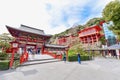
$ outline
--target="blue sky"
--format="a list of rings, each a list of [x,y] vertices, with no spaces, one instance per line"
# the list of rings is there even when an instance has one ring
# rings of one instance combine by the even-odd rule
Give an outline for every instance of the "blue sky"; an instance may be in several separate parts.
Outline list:
[[[1,31],[0,29],[0,34],[6,32],[8,32],[6,28],[5,29],[5,25],[10,25],[8,26],[17,27],[17,29],[20,25],[21,24],[27,25],[32,27],[44,30],[46,34],[54,34],[59,33],[66,30],[67,29],[71,27],[75,24],[84,24],[90,19],[96,17],[101,17],[102,15],[102,11],[106,4],[113,0],[0,0],[0,11],[1,9],[0,18],[0,25]]]

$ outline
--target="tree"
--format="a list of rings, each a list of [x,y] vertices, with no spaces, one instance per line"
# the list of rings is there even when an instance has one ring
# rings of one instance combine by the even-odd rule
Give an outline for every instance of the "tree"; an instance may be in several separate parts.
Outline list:
[[[90,19],[84,26],[87,27],[94,25],[99,25],[99,23],[105,19],[102,18],[94,18]]]
[[[113,21],[115,26],[113,27],[112,27],[111,31],[112,29],[114,33],[118,35],[118,39],[120,40],[120,32],[119,34],[120,30],[119,31],[120,27],[120,0],[114,0],[116,1],[112,1],[108,4],[106,6],[103,10],[103,14],[102,14],[104,19],[107,21]]]
[[[9,42],[13,40],[13,37],[9,36],[9,34],[8,33],[4,33],[0,35],[0,48],[2,48],[4,52],[5,50],[6,52],[6,48],[7,50],[10,46]]]
[[[103,16],[105,20],[110,21],[112,20],[114,22],[115,26],[114,28],[116,29],[120,29],[120,1],[118,0],[114,0],[116,1],[112,1],[107,5],[106,6],[103,11]]]
[[[105,36],[104,36],[100,38],[101,44],[105,45],[106,43]]]
[[[9,42],[13,40],[13,36],[12,38],[9,33],[4,33],[0,35],[0,41]]]

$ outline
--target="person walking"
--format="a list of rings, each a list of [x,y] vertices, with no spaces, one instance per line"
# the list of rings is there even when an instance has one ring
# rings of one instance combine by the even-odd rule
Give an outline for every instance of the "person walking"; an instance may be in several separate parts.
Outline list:
[[[63,56],[63,61],[66,62],[66,53],[64,51]]]
[[[77,55],[78,59],[78,63],[81,64],[81,57],[79,52]]]

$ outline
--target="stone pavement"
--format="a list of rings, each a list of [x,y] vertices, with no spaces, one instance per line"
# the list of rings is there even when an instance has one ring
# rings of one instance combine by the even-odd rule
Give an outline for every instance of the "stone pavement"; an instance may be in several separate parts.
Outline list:
[[[88,61],[83,61],[82,64],[78,64],[77,62],[68,62],[64,63],[63,61],[59,62],[51,63],[41,64],[28,66],[20,67],[16,69],[8,70],[4,71],[0,71],[0,80],[120,80],[120,60],[112,59],[96,58],[94,59],[96,60]]]
[[[43,59],[49,59],[54,58],[50,56],[45,54],[43,55],[37,54],[33,56],[34,55],[29,54],[28,60],[32,60]]]

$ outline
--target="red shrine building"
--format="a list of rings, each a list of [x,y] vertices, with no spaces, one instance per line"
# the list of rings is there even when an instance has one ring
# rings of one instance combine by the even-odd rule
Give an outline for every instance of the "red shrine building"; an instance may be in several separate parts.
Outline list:
[[[20,28],[16,29],[18,28],[9,27],[11,26],[6,26],[11,35],[14,37],[16,42],[18,42],[19,46],[19,48],[27,48],[25,49],[32,48],[42,48],[42,46],[46,43],[48,43],[46,42],[50,39],[51,35],[49,35],[45,34],[43,30],[41,30],[33,28],[23,25],[21,25]]]
[[[94,45],[94,43],[97,43],[102,36],[103,36],[105,35],[101,34],[102,28],[101,27],[97,25],[93,25],[93,26],[86,28],[82,30],[81,30],[77,33],[75,33],[79,35],[77,36],[70,35],[68,36],[60,36],[57,40],[57,44],[65,45],[72,46],[72,42],[73,43],[78,40],[85,45],[89,43]]]
[[[73,42],[74,43],[76,41],[77,37],[73,35],[69,35],[67,36],[62,36],[58,37],[57,42],[57,44],[62,45],[66,45],[71,46]]]
[[[66,50],[66,56],[67,54],[68,48],[67,46],[63,46],[59,45],[48,44],[48,42],[52,35],[45,34],[43,30],[38,29],[30,27],[25,25],[21,25],[20,28],[16,28],[8,26],[6,26],[6,27],[11,35],[14,37],[14,41],[10,42],[11,43],[11,47],[12,51],[11,49],[12,56],[10,62],[10,67],[12,67],[14,60],[14,55],[15,53],[19,53],[21,55],[20,58],[20,64],[21,64],[26,61],[28,60],[29,52],[35,51],[36,53],[47,54],[53,56],[55,58],[63,59],[62,58],[62,52],[65,52]],[[55,53],[57,54],[52,54]]]
[[[94,43],[99,41],[99,40],[103,35],[101,33],[102,28],[100,26],[96,25],[89,27],[79,31],[78,33],[79,35],[80,42],[82,42],[84,44],[89,43],[94,44]]]

